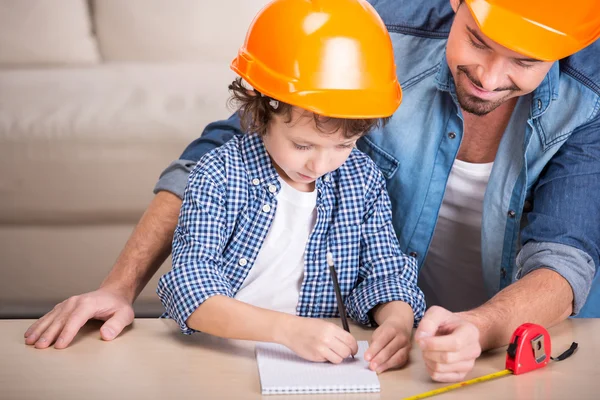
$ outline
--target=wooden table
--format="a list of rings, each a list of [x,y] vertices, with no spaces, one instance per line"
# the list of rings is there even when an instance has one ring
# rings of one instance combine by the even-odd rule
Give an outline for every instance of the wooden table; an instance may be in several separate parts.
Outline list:
[[[221,339],[202,334],[187,336],[180,334],[174,321],[154,319],[138,319],[120,337],[110,343],[99,339],[99,322],[88,323],[69,348],[62,350],[53,349],[37,350],[24,344],[23,333],[33,320],[0,320],[0,400],[35,399],[117,400],[122,399],[256,399],[261,397],[253,343]],[[436,399],[596,399],[600,398],[600,319],[571,319],[550,330],[553,352],[555,356],[568,348],[572,341],[577,341],[580,346],[577,353],[563,362],[552,363],[543,369],[519,376],[511,375],[439,395]],[[402,370],[386,372],[380,375],[381,393],[375,394],[263,396],[268,399],[304,400],[333,399],[399,399],[443,386],[432,382],[428,376],[417,349],[413,348],[410,365]],[[482,355],[468,379],[504,369],[505,349],[499,349]],[[352,326],[351,330],[358,340],[370,339],[371,331]]]

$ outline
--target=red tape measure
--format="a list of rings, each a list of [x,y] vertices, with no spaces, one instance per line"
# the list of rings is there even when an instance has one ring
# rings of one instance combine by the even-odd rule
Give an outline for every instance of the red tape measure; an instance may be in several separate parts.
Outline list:
[[[518,375],[538,369],[547,365],[551,360],[558,361],[564,360],[573,354],[578,347],[577,343],[573,342],[570,348],[558,357],[554,358],[551,357],[551,343],[550,336],[546,329],[540,325],[529,323],[525,323],[517,328],[513,334],[507,350],[505,370],[494,373],[434,390],[406,398],[403,400],[416,400],[425,398],[477,383],[486,381],[510,374]]]

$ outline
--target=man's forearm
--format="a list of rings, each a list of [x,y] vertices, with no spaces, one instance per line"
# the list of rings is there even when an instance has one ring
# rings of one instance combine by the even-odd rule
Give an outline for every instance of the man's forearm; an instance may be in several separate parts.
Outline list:
[[[209,298],[197,309],[190,316],[186,322],[189,328],[207,333],[216,336],[233,339],[273,342],[282,343],[282,328],[286,327],[295,316],[261,308],[221,295],[217,295]]]
[[[499,347],[509,343],[511,335],[518,326],[526,322],[539,324],[548,327],[558,323],[570,316],[572,312],[573,294],[571,287],[567,281],[557,273],[548,269],[537,269],[503,290],[482,306],[470,311],[459,313],[463,317],[473,323],[479,328],[481,346],[483,350]]]
[[[100,287],[109,288],[118,291],[132,303],[170,254],[173,236],[182,202],[180,198],[167,191],[161,191],[155,196],[131,235],[109,274]]]

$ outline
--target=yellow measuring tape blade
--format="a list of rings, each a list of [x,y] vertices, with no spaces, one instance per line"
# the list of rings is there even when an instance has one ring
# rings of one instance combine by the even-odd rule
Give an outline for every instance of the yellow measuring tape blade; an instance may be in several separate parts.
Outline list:
[[[405,400],[416,400],[425,398],[429,397],[443,393],[466,386],[485,381],[491,380],[503,376],[512,374],[512,371],[507,369],[502,371],[490,374],[476,378],[466,381],[461,382],[434,390],[409,397],[402,399]]]

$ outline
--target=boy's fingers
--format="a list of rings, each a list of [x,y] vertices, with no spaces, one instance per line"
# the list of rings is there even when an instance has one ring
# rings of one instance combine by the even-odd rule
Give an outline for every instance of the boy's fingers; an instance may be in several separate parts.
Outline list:
[[[355,355],[358,351],[358,344],[356,340],[353,335],[340,328],[340,330],[335,334],[336,338],[350,348],[352,356],[353,355]]]
[[[377,373],[381,373],[389,369],[398,368],[404,366],[408,360],[408,348],[402,348],[394,354],[385,362],[377,367],[375,370]]]
[[[365,353],[365,360],[370,361],[374,359],[394,338],[396,332],[392,330],[380,329],[384,327],[380,327],[372,334],[372,341],[369,346],[369,347]]]
[[[343,360],[344,358],[342,357],[330,348],[324,348],[321,353],[322,356],[328,361],[334,364],[340,364]]]
[[[396,354],[402,350],[408,351],[409,346],[409,342],[402,336],[397,335],[373,358],[372,363],[378,366],[382,366],[390,360],[396,356]],[[374,370],[378,370],[379,368],[375,366]]]

